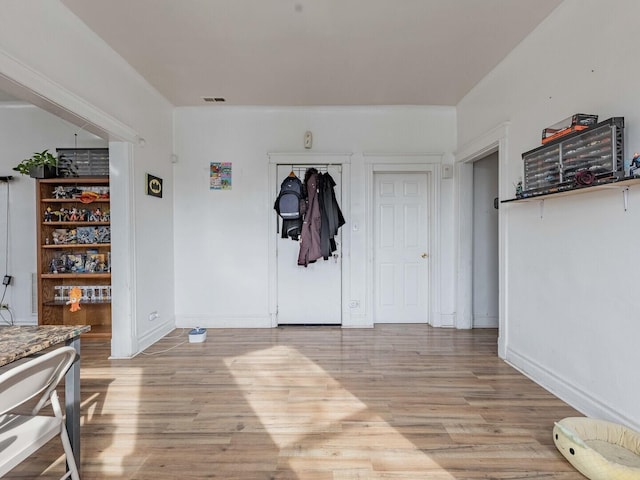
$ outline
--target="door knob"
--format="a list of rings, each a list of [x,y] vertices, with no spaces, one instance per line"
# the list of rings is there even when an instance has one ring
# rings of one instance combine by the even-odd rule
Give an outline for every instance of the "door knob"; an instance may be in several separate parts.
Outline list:
[[[426,253],[424,253],[420,256],[425,259],[428,258],[428,254]]]

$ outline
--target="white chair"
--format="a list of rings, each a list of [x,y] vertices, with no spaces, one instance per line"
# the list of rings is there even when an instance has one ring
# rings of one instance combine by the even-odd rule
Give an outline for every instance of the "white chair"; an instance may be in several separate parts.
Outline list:
[[[0,477],[4,476],[15,467],[59,434],[62,441],[68,467],[68,471],[62,478],[80,479],[66,429],[62,411],[57,395],[56,388],[75,359],[76,353],[73,347],[61,347],[19,365],[5,372],[0,375]],[[31,401],[38,401],[29,415],[8,413]],[[38,415],[41,409],[49,403],[52,405],[54,416]]]

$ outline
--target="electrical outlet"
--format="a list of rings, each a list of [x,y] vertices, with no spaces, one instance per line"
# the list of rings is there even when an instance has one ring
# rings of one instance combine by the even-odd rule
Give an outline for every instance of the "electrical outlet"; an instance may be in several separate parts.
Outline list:
[[[5,275],[3,279],[3,280],[2,284],[6,286],[11,284],[12,279],[13,277],[9,275]]]

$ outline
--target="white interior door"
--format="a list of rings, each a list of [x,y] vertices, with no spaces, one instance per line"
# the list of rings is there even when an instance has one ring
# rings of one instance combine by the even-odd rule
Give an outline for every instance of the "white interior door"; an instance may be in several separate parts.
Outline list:
[[[277,248],[277,324],[341,324],[342,301],[341,272],[341,228],[336,239],[337,249],[329,260],[320,259],[306,267],[297,265],[300,243],[289,239],[282,239],[278,233]],[[323,172],[327,170],[337,184],[334,189],[338,203],[342,210],[341,197],[341,175],[340,166],[312,165],[294,168],[300,179],[304,182],[304,173],[307,168],[314,166]],[[288,176],[292,169],[290,165],[277,165],[278,189],[282,180]]]
[[[375,174],[374,223],[374,323],[427,323],[429,308],[429,255],[428,234],[429,218],[427,173],[381,173]]]

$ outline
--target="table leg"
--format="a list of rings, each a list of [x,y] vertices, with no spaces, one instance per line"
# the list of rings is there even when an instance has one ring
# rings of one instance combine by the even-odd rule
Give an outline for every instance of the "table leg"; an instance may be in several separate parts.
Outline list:
[[[81,472],[80,451],[80,354],[80,336],[78,336],[66,341],[66,345],[71,346],[76,350],[77,354],[76,359],[68,371],[65,376],[65,398],[66,426],[78,471]]]

